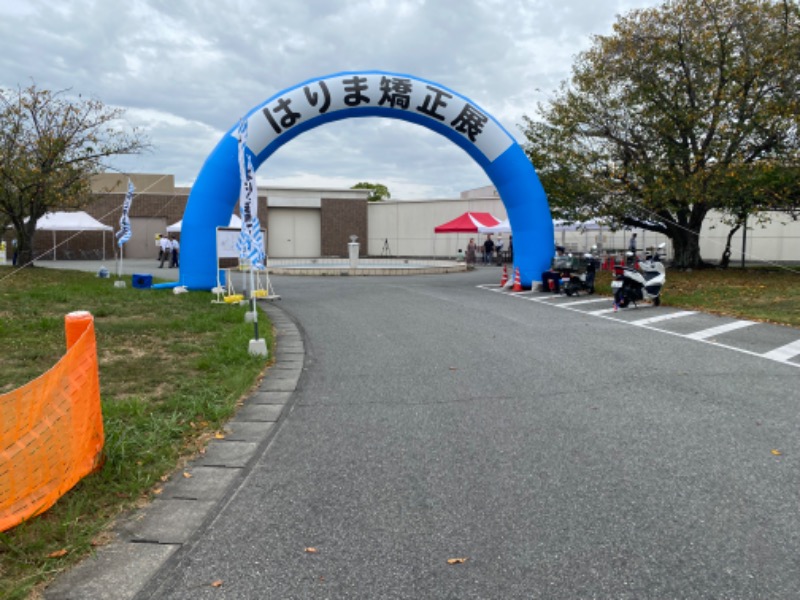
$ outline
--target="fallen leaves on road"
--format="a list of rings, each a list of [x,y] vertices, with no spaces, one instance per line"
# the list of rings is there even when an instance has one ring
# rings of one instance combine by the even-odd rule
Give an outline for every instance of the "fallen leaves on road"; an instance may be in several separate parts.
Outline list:
[[[776,456],[781,456],[782,454],[782,452],[780,450],[774,449],[770,451],[772,452],[771,453]]]
[[[192,474],[188,472],[183,472],[183,477],[187,479],[192,477]]]
[[[50,558],[59,558],[64,556],[68,554],[68,550],[64,549],[61,549],[50,553],[47,557]]]
[[[223,580],[216,580],[210,584],[212,586],[210,587],[218,588],[222,586],[223,584]]]
[[[447,560],[447,563],[451,565],[458,564],[463,564],[467,561],[467,557],[463,557],[461,558],[451,558]]]
[[[313,553],[318,553],[318,551],[316,548],[312,547],[306,547],[305,550],[306,553],[315,554]]]

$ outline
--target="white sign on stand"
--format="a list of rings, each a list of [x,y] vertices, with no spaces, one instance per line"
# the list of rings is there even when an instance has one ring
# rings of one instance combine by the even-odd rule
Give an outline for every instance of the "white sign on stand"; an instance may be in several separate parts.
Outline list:
[[[226,280],[224,284],[220,279],[220,259],[239,259],[239,251],[236,246],[241,231],[239,228],[217,227],[216,234],[217,276],[217,290],[234,290],[230,280],[232,269],[224,269]],[[249,297],[255,297],[259,299],[277,299],[281,297],[275,294],[269,279],[267,258],[267,269],[254,272],[254,288],[249,291]],[[250,272],[250,264],[240,264],[238,269],[242,272]],[[262,237],[266,248],[266,231],[262,229]]]

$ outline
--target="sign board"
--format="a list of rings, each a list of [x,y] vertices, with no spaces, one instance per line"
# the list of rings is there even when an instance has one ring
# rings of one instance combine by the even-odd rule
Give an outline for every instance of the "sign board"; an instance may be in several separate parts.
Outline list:
[[[218,227],[216,230],[216,239],[217,259],[228,258],[239,258],[239,252],[236,246],[237,241],[241,233],[241,229],[237,228]],[[265,243],[266,244],[266,231],[261,229]]]

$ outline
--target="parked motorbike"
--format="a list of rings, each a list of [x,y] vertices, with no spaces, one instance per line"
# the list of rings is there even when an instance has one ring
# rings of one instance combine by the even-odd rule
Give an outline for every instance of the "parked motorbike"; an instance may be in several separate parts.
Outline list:
[[[659,306],[661,301],[661,295],[666,279],[665,269],[659,253],[667,244],[663,243],[654,249],[653,255],[647,255],[645,260],[639,263],[638,269],[630,266],[619,266],[615,268],[616,279],[610,284],[614,293],[614,307],[626,308],[632,301],[635,306],[637,301],[650,300],[655,306]],[[634,255],[630,251],[629,256]]]
[[[583,292],[590,294],[594,294],[595,274],[600,261],[591,253],[585,253],[577,263],[577,270],[564,273],[562,276],[561,288],[567,296],[578,295]]]

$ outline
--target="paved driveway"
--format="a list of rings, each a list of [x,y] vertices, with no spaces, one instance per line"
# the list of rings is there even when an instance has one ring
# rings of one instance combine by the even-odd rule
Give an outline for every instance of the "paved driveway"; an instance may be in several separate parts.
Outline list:
[[[773,346],[755,340],[742,351],[714,342],[719,336],[755,333],[756,325],[686,336],[730,323],[700,314],[657,319],[676,310],[663,307],[609,314],[601,303],[557,307],[568,299],[505,294],[484,286],[495,281],[496,271],[481,269],[475,272],[438,277],[324,278],[274,277],[280,307],[302,327],[306,352],[304,372],[270,442],[208,526],[176,552],[137,598],[527,598],[791,598],[800,596],[800,469],[799,373],[794,355],[775,360],[761,356],[800,339],[799,331],[773,327]],[[696,328],[674,333],[682,319],[698,319]]]

